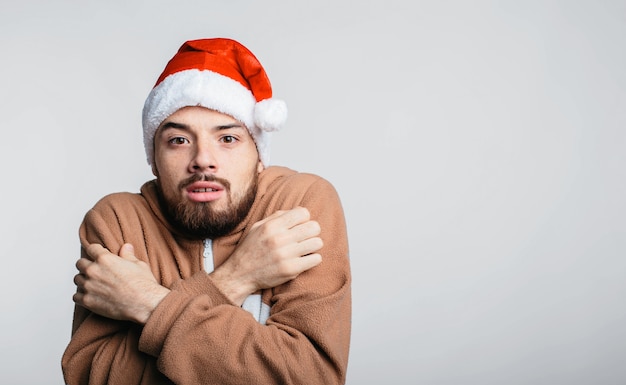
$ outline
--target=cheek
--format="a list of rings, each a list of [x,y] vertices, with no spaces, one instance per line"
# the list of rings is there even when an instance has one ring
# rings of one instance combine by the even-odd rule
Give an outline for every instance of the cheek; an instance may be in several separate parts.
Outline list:
[[[153,173],[157,178],[164,192],[168,192],[176,190],[178,183],[177,179],[177,175],[173,169],[169,167],[167,163],[164,163],[162,160],[154,163],[156,164],[153,167]]]
[[[184,154],[178,153],[173,153],[165,151],[165,152],[156,154],[158,155],[155,159],[153,168],[153,172],[156,176],[161,177],[175,176],[178,173],[180,173],[187,169],[186,168],[187,164],[185,159]]]

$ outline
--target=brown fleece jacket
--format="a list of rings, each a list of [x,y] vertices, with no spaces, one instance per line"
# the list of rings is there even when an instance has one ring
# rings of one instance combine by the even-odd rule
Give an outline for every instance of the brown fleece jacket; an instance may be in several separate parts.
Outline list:
[[[252,224],[278,210],[302,206],[308,208],[313,219],[319,222],[324,246],[320,251],[323,262],[287,283],[262,292],[263,302],[271,307],[270,316],[265,325],[258,322],[246,311],[230,302],[217,288],[203,268],[203,241],[187,239],[168,224],[159,208],[154,181],[148,182],[141,188],[141,194],[117,193],[104,197],[86,215],[80,228],[81,254],[88,243],[100,243],[116,254],[124,243],[133,244],[137,258],[147,262],[158,281],[172,290],[157,307],[145,326],[104,318],[76,305],[71,339],[61,361],[66,384],[116,384],[123,385],[146,384],[344,384],[346,375],[351,327],[351,283],[346,226],[340,200],[331,184],[316,175],[300,173],[281,167],[269,167],[260,174],[257,197],[246,219],[228,236],[213,240],[214,265],[218,266],[227,259]]]

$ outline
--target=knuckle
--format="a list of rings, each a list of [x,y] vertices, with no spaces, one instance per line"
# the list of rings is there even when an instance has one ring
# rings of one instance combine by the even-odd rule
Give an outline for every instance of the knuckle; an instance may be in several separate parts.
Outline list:
[[[266,237],[262,242],[265,247],[272,250],[278,248],[278,241],[276,237]]]
[[[93,307],[94,304],[91,298],[91,296],[87,295],[82,295],[80,299],[80,303],[85,307],[89,308]]]
[[[96,258],[97,260],[100,255],[99,250],[100,249],[100,245],[96,244],[89,244],[85,249],[86,253],[92,258],[95,260]]]
[[[276,263],[280,263],[280,261],[284,261],[287,257],[287,254],[285,250],[279,249],[275,249],[270,254],[272,260],[276,261]]]
[[[83,273],[85,277],[89,278],[90,277],[94,277],[98,275],[98,266],[95,264],[90,264],[83,269]]]
[[[271,235],[266,238],[264,243],[268,248],[273,249],[278,249],[285,245],[286,241],[286,233],[277,233]]]
[[[295,277],[298,273],[296,269],[290,264],[285,263],[280,265],[279,265],[277,270],[280,276],[286,277],[287,278],[291,278]]]
[[[272,221],[268,221],[259,225],[259,232],[262,237],[268,237],[276,231],[277,226],[276,222]]]

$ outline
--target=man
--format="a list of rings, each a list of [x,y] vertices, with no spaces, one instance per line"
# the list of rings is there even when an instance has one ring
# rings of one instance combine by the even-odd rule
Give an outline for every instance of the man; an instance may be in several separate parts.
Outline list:
[[[144,143],[149,162],[156,179],[143,185],[140,194],[116,193],[103,198],[86,215],[80,229],[81,257],[77,263],[75,310],[72,337],[61,361],[66,384],[339,384],[345,382],[349,348],[351,313],[350,275],[346,229],[340,201],[333,187],[320,177],[269,165],[269,133],[281,127],[286,117],[285,104],[272,98],[271,86],[263,68],[250,50],[230,39],[205,39],[186,42],[169,62],[146,101],[143,113]]]

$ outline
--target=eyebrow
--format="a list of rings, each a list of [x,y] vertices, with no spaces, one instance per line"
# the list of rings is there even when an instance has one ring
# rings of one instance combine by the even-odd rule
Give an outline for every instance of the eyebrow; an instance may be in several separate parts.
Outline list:
[[[166,130],[169,129],[179,129],[188,130],[189,128],[189,126],[181,123],[173,122],[169,121],[171,122],[167,122],[160,127],[160,131]]]
[[[233,128],[240,128],[245,130],[246,129],[245,126],[239,123],[231,123],[233,124],[220,125],[216,127],[219,130],[223,130]]]
[[[164,123],[160,128],[160,130],[163,131],[169,129],[176,129],[189,130],[189,126],[185,124],[171,121]],[[233,123],[231,124],[219,125],[215,127],[218,131],[220,130],[224,130],[234,128],[238,128],[245,129],[245,126],[239,123]]]

